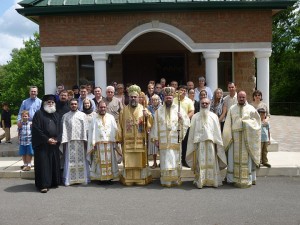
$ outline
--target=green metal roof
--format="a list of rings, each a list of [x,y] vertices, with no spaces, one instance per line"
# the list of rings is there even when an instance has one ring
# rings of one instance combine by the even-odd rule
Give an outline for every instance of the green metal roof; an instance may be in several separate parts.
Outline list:
[[[43,15],[82,13],[112,12],[129,12],[136,11],[134,12],[149,11],[180,11],[184,10],[186,11],[203,10],[226,9],[284,9],[296,3],[296,0],[24,0],[18,3],[25,8],[15,9],[21,14],[27,17],[31,17]]]

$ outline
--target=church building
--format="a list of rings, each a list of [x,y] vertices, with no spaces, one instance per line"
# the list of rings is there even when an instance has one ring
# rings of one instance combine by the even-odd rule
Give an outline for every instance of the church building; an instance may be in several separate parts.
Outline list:
[[[114,81],[118,83],[134,83],[140,85],[144,91],[149,80],[159,81],[163,77],[169,82],[176,79],[181,85],[190,80],[197,86],[199,76],[205,76],[207,84],[214,91],[218,86],[227,92],[227,82],[234,81],[239,89],[245,90],[249,97],[256,88],[262,91],[265,103],[269,104],[269,59],[271,55],[272,29],[272,18],[279,11],[293,5],[296,1],[290,0],[121,0],[23,0],[18,4],[24,7],[16,10],[21,14],[39,25],[41,55],[44,66],[45,93],[54,93],[57,84],[62,83],[69,89],[75,84],[83,84],[91,82],[103,89]]]

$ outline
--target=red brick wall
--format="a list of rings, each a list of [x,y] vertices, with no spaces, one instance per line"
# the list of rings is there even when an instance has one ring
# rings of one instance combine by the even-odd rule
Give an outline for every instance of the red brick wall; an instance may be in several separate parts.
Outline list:
[[[219,11],[178,12],[160,12],[132,13],[80,15],[52,16],[44,16],[40,17],[40,38],[42,47],[51,46],[84,46],[113,45],[118,43],[124,35],[139,25],[156,20],[176,27],[181,30],[189,36],[196,42],[201,43],[236,42],[270,42],[271,38],[272,14],[271,10],[252,11],[240,10],[233,10],[229,11],[221,10]]]
[[[237,85],[237,89],[240,90],[244,90],[247,94],[247,99],[250,103],[252,100],[252,94],[255,89],[255,84],[254,79],[253,79],[256,73],[255,68],[255,60],[254,53],[252,52],[237,52],[239,53],[234,53],[234,70],[235,84]]]
[[[188,53],[188,78],[190,78],[186,81],[189,81],[190,80],[194,82],[195,87],[199,86],[198,85],[198,80],[199,76],[205,76],[205,62],[204,58],[201,58],[201,53]]]
[[[107,84],[109,84],[109,85],[114,81],[116,81],[118,83],[122,83],[123,81],[123,67],[122,56],[120,55],[111,55],[111,60],[110,65],[108,62],[107,65]]]
[[[128,32],[140,25],[156,20],[176,27],[185,33],[197,43],[256,42],[271,42],[272,28],[272,14],[271,10],[252,11],[240,10],[235,10],[227,11],[220,11],[178,12],[154,13],[146,13],[83,15],[53,16],[44,16],[40,18],[40,38],[42,47],[63,46],[82,46],[113,45],[118,43],[124,36]],[[255,60],[252,52],[247,53],[234,53],[234,73],[236,83],[239,89],[244,89],[247,93],[249,98],[255,86],[253,79],[255,72]],[[59,57],[57,73],[57,83],[63,83],[68,88],[75,84],[77,71],[76,56]],[[205,73],[205,60],[199,65],[199,54],[188,53],[187,65],[188,79],[194,81],[196,85],[198,76]],[[113,81],[122,82],[123,76],[121,55],[113,55],[113,65],[107,67],[107,80],[109,85]]]
[[[57,84],[64,84],[66,90],[67,89],[72,89],[72,86],[76,84],[77,70],[76,56],[62,56],[58,58],[57,67]]]

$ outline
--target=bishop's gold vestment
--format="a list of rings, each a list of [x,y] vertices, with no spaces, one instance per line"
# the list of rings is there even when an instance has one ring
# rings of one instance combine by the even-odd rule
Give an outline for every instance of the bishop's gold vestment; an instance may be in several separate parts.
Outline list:
[[[148,112],[146,118],[143,114],[143,106],[139,103],[137,107],[132,107],[129,105],[123,108],[123,109],[120,113],[118,124],[119,127],[117,141],[122,143],[123,157],[123,170],[120,179],[121,183],[125,185],[131,185],[135,184],[140,185],[146,185],[152,181],[152,177],[148,171],[147,148],[147,131],[151,128],[152,120],[153,120],[150,112]]]

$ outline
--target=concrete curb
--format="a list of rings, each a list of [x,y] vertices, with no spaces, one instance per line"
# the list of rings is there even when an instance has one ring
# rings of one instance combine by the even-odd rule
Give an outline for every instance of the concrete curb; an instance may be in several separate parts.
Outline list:
[[[290,177],[295,177],[300,176],[300,152],[270,152],[268,155],[269,161],[272,165],[272,168],[260,167],[262,168],[257,169],[257,177],[283,176]],[[0,178],[15,178],[30,179],[34,179],[34,168],[30,171],[21,171],[20,167],[22,166],[22,162],[21,157],[0,157]],[[184,178],[193,178],[194,176],[193,172],[187,166],[182,168],[181,176]],[[159,168],[154,169],[149,169],[152,174],[153,178],[157,179],[160,177],[160,173]],[[221,171],[222,176],[225,176],[226,172],[226,168],[225,170]],[[119,165],[120,172],[123,166]],[[148,165],[152,165],[151,159]]]

